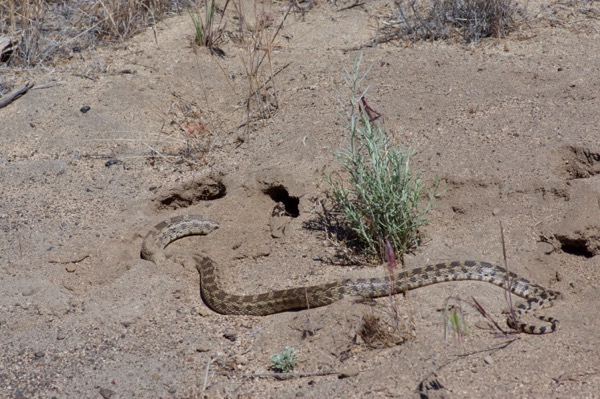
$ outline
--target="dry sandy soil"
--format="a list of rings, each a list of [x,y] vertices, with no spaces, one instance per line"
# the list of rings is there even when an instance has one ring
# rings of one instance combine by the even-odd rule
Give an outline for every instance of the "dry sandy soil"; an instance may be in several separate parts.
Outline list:
[[[273,61],[276,75],[278,108],[268,119],[254,121],[246,131],[244,47],[228,39],[223,59],[191,46],[192,26],[188,15],[168,19],[123,45],[83,53],[53,70],[4,71],[14,83],[57,81],[58,85],[28,93],[0,111],[0,269],[0,397],[7,398],[267,398],[396,398],[419,397],[418,385],[436,380],[440,385],[425,394],[431,398],[600,398],[600,144],[600,22],[581,14],[565,13],[527,25],[503,40],[485,40],[475,47],[439,42],[402,46],[395,42],[364,49],[364,65],[371,66],[369,104],[383,115],[389,133],[418,150],[412,165],[429,185],[439,176],[440,194],[428,225],[423,229],[424,244],[404,260],[404,268],[454,259],[503,260],[499,222],[503,223],[509,267],[516,273],[563,294],[563,299],[543,313],[561,320],[556,334],[503,336],[467,304],[463,308],[470,333],[462,339],[445,338],[442,310],[448,297],[476,298],[502,327],[507,303],[503,290],[490,284],[474,282],[443,283],[396,296],[404,340],[390,347],[368,348],[356,334],[365,313],[384,318],[391,311],[388,297],[373,304],[346,299],[327,307],[262,317],[223,316],[209,310],[199,296],[199,276],[189,259],[194,252],[205,252],[219,265],[226,289],[240,293],[257,293],[279,288],[317,284],[354,275],[385,276],[383,266],[341,265],[334,256],[342,248],[317,224],[329,188],[324,175],[338,169],[333,153],[344,141],[346,129],[337,101],[346,97],[341,68],[351,66],[357,47],[372,39],[383,17],[393,12],[392,2],[375,1],[369,5],[340,11],[330,2],[320,2],[304,15],[292,12],[276,42]],[[171,216],[199,213],[220,223],[220,228],[209,236],[183,238],[165,249],[170,261],[159,265],[140,259],[141,238],[157,223]],[[287,345],[299,349],[294,378],[276,379],[270,374],[270,357]],[[274,238],[272,211],[278,200],[293,208],[293,198],[299,199],[298,212]],[[276,21],[286,8],[284,4],[273,7]],[[532,16],[540,6],[530,5]]]

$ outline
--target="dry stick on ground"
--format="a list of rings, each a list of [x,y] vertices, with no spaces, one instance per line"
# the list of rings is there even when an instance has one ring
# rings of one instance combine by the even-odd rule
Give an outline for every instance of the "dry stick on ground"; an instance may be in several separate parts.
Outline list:
[[[38,85],[34,85],[34,83],[29,83],[0,98],[0,108],[6,107],[8,105],[25,94],[30,90],[36,90],[43,89],[55,86],[61,83],[56,81],[51,81],[46,83]]]
[[[292,372],[284,373],[275,373],[277,372],[269,373],[254,373],[240,374],[227,372],[225,373],[221,373],[221,375],[226,376],[233,376],[247,378],[267,378],[271,377],[279,379],[298,378],[310,377],[317,376],[323,376],[330,375],[339,374],[339,371],[332,370],[330,371],[308,372],[302,373],[296,373]]]
[[[209,358],[206,365],[205,371],[204,380],[201,392],[203,394],[205,391],[207,387],[208,383],[208,381],[210,366],[213,360],[212,358]]]
[[[480,303],[473,297],[471,297],[472,300],[474,304],[475,309],[486,319],[492,323],[500,332],[505,335],[509,335],[509,333],[502,328],[486,311]]]
[[[1,98],[0,99],[0,108],[6,107],[8,105],[25,94],[33,87],[34,87],[34,83],[28,83]]]
[[[66,264],[77,263],[81,262],[86,259],[90,257],[89,253],[79,258],[72,260],[65,260],[67,261],[59,260],[51,260],[47,261],[50,263],[57,264]]]
[[[354,3],[348,6],[343,7],[337,10],[337,12],[339,12],[347,10],[364,5],[365,3],[365,1],[356,0]]]

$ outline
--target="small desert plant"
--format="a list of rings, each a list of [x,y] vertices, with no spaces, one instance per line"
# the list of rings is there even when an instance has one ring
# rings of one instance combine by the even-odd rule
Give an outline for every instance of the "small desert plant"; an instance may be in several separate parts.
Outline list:
[[[297,351],[294,347],[285,346],[280,353],[271,356],[272,367],[271,367],[274,371],[282,373],[287,373],[293,370],[297,363],[297,356],[296,358]]]
[[[215,0],[206,0],[204,8],[204,16],[201,15],[199,11],[195,14],[190,11],[188,11],[193,23],[195,30],[195,36],[194,41],[197,45],[206,47],[214,54],[223,55],[223,51],[217,46],[222,39],[224,28],[222,25],[225,12],[229,3],[229,0],[226,1],[223,9],[219,23],[215,25],[215,19],[217,8],[215,4]]]
[[[400,149],[395,146],[383,126],[377,113],[369,107],[363,94],[358,94],[358,86],[364,79],[366,74],[359,78],[360,55],[355,61],[353,72],[345,71],[345,80],[351,94],[347,112],[349,133],[345,148],[338,151],[336,155],[343,173],[329,176],[334,202],[343,215],[345,222],[352,232],[351,239],[357,243],[370,255],[377,255],[382,258],[385,251],[385,243],[387,239],[398,257],[419,243],[418,228],[429,221],[425,218],[430,209],[438,182],[430,191],[428,201],[423,205],[423,184],[421,179],[410,170],[410,159],[414,154],[414,150],[408,148]]]
[[[408,334],[400,328],[396,320],[391,323],[371,313],[365,313],[362,318],[360,325],[358,329],[358,334],[366,345],[371,348],[382,348],[395,346],[405,342],[408,338]]]
[[[237,7],[240,23],[241,40],[246,46],[245,54],[242,58],[248,83],[248,95],[245,102],[246,108],[246,137],[250,126],[251,122],[270,118],[279,107],[275,77],[280,72],[286,68],[289,64],[275,72],[273,65],[273,51],[276,39],[280,33],[287,18],[293,7],[293,2],[289,4],[284,14],[277,21],[276,14],[273,10],[273,4],[272,0],[261,2],[254,0],[253,5],[253,24],[249,23],[242,8],[242,2],[238,1]],[[244,23],[246,24],[248,34],[244,34]]]
[[[397,37],[414,41],[421,40],[427,40],[446,39],[451,36],[453,32],[459,32],[462,36],[464,41],[470,43],[476,43],[484,37],[504,37],[515,27],[517,14],[523,10],[512,0],[396,0],[398,15],[394,25],[398,28]]]
[[[444,309],[443,315],[445,323],[444,324],[444,335],[446,340],[452,334],[460,340],[469,334],[469,328],[465,322],[463,313],[461,305],[454,305],[450,303],[450,298],[449,298]]]

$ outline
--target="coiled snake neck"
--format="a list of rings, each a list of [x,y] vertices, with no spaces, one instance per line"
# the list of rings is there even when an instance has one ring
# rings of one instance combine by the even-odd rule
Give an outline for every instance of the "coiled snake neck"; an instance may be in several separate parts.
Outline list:
[[[395,294],[437,283],[466,280],[482,281],[496,285],[526,300],[515,306],[514,311],[507,319],[508,326],[516,331],[532,334],[543,334],[555,331],[559,321],[551,317],[537,316],[545,325],[537,325],[521,321],[522,317],[540,309],[552,306],[560,293],[530,282],[503,268],[486,262],[472,261],[453,261],[429,265],[400,272],[392,276],[366,279],[345,279],[319,285],[277,290],[255,295],[237,295],[228,293],[221,288],[214,262],[206,256],[194,255],[196,267],[200,274],[201,294],[206,304],[215,311],[222,314],[237,315],[253,315],[262,316],[286,311],[318,307],[328,305],[347,296],[358,296],[373,298]],[[175,217],[157,224],[144,238],[141,251],[141,257],[158,264],[165,261],[164,248],[172,242],[180,238],[191,235],[206,235],[217,229],[219,224],[196,215]]]

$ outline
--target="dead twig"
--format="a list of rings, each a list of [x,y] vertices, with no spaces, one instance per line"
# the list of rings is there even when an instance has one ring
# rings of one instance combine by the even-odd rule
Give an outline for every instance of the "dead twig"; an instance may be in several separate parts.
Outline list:
[[[82,257],[74,260],[61,261],[59,260],[49,260],[49,263],[56,264],[68,264],[79,263],[86,259],[90,257],[90,256],[91,255],[87,254]]]
[[[44,89],[56,86],[62,84],[62,82],[56,81],[49,81],[49,82],[33,86],[31,89],[32,90],[37,90]]]
[[[472,301],[473,301],[474,307],[482,316],[493,324],[502,334],[506,335],[510,334],[504,330],[487,312],[479,302],[473,297],[471,297]]]
[[[295,372],[281,373],[274,372],[270,373],[251,373],[241,374],[225,372],[220,375],[229,376],[233,376],[245,378],[269,378],[284,379],[299,378],[330,375],[339,374],[339,371],[331,370],[330,371],[312,372],[299,373]]]
[[[351,9],[356,7],[363,6],[365,3],[365,1],[356,0],[353,4],[343,7],[337,10],[337,12],[339,12]]]
[[[34,85],[34,83],[28,83],[1,98],[0,99],[0,108],[6,107],[7,106],[28,92]]]
[[[207,387],[208,383],[208,381],[210,366],[213,360],[212,358],[209,358],[206,365],[205,371],[204,380],[201,392],[204,393]]]

